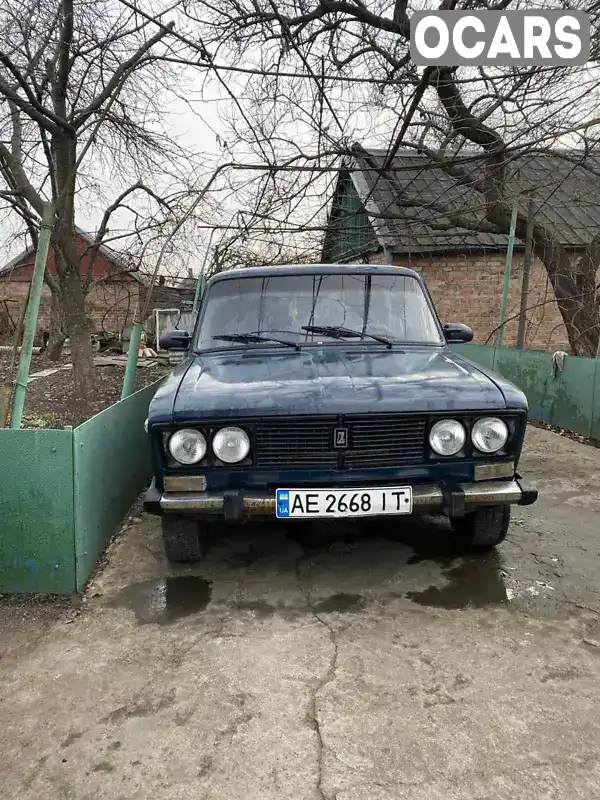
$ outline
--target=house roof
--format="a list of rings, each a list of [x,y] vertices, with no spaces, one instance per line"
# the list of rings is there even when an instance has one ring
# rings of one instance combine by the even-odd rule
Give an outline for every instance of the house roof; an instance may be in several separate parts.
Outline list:
[[[195,288],[187,287],[154,285],[152,292],[150,305],[152,309],[182,308],[184,306],[189,305],[191,309],[195,294]]]
[[[105,244],[100,244],[98,250],[120,270],[127,270],[133,278],[142,282],[144,281],[137,272],[131,269],[131,263],[124,254],[117,251]],[[30,246],[17,255],[8,263],[0,267],[0,275],[8,272],[20,266],[28,256],[33,255],[35,251],[34,247]],[[93,235],[77,227],[75,229],[77,235],[92,246],[95,242]]]
[[[383,150],[367,150],[355,145],[354,156],[348,163],[353,183],[370,216],[378,241],[393,253],[414,254],[462,250],[506,250],[508,236],[479,229],[485,227],[483,195],[471,185],[464,185],[426,155],[413,150],[399,151],[393,160],[390,170],[382,171],[388,153]],[[534,190],[540,220],[554,227],[562,243],[568,247],[581,248],[587,245],[600,230],[600,156],[587,156],[583,165],[583,152],[562,150],[549,153],[521,155],[509,162],[507,169],[508,198],[518,198],[520,211],[526,212],[529,191]],[[454,162],[468,180],[477,180],[482,172],[477,153],[462,152]],[[454,224],[457,215],[475,221],[474,226],[464,227]]]

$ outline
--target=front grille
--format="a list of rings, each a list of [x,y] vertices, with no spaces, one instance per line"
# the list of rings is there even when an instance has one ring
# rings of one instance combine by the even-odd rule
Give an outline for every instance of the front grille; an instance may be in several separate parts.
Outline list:
[[[256,426],[256,439],[255,462],[258,467],[282,467],[299,468],[306,467],[335,468],[338,464],[338,454],[333,448],[333,432],[337,417],[289,419],[281,418],[260,421]]]
[[[422,417],[401,417],[394,415],[351,415],[343,417],[332,416],[326,417],[276,418],[262,420],[255,425],[255,463],[257,467],[272,468],[337,468],[403,466],[423,462],[425,455],[426,420]],[[334,448],[334,430],[341,427],[348,429],[348,448],[340,450]]]
[[[360,416],[346,417],[345,421],[350,431],[351,449],[343,456],[346,467],[366,467],[410,465],[424,461],[426,419],[422,418],[403,418],[372,415],[367,417]]]

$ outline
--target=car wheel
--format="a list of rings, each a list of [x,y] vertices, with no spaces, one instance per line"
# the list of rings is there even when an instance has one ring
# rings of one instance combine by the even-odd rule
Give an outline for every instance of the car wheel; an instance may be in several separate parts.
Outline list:
[[[459,537],[461,545],[472,551],[480,552],[489,550],[500,544],[505,538],[508,531],[510,520],[510,505],[498,505],[478,508],[473,512],[468,513],[462,518],[455,517],[451,519],[452,528]]]
[[[164,548],[167,559],[172,562],[187,563],[198,561],[204,556],[207,548],[208,532],[208,523],[182,517],[172,516],[163,516],[162,521],[162,529]]]

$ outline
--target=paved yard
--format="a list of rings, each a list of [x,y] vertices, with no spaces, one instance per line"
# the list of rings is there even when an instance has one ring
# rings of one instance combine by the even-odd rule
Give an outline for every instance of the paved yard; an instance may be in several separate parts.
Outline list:
[[[509,538],[498,553],[478,558],[453,558],[445,546],[446,530],[441,521],[403,527],[378,521],[360,529],[332,528],[309,537],[303,528],[279,525],[226,529],[205,561],[192,570],[170,571],[163,558],[157,521],[143,516],[112,546],[105,569],[94,581],[80,610],[67,603],[23,605],[9,600],[0,605],[0,799],[93,799],[327,800],[590,799],[600,797],[600,451],[544,431],[530,428],[523,471],[538,482],[542,497],[535,506],[516,510]]]

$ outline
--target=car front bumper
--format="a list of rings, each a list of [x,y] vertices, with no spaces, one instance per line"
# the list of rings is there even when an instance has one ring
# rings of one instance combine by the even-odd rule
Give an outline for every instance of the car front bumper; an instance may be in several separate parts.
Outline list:
[[[431,484],[413,485],[413,514],[429,514],[442,513],[452,517],[459,517],[478,506],[519,504],[528,506],[537,500],[538,490],[520,477],[509,480],[498,480],[450,484]],[[258,493],[235,490],[216,493],[210,492],[160,492],[153,481],[145,496],[144,507],[150,513],[160,515],[166,514],[196,517],[220,517],[228,521],[239,521],[246,518],[275,516],[276,507],[275,492],[270,493],[262,492]]]

